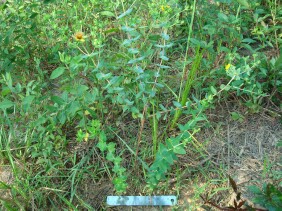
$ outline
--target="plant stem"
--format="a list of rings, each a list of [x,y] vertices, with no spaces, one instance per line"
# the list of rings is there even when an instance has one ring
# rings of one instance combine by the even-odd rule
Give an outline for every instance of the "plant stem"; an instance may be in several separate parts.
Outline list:
[[[157,141],[158,137],[158,122],[157,118],[155,114],[156,113],[155,110],[155,106],[156,105],[152,104],[153,114],[151,121],[152,132],[153,146],[153,154],[155,158],[157,151],[158,139]]]

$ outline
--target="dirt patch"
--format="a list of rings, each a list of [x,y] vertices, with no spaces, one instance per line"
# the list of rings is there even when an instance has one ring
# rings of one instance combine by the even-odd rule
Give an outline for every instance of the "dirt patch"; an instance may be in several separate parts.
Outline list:
[[[281,150],[277,146],[278,141],[282,139],[282,126],[278,119],[257,114],[246,118],[241,124],[239,121],[229,121],[224,123],[223,129],[221,135],[217,134],[211,137],[212,139],[208,148],[208,153],[214,153],[213,160],[214,163],[227,166],[228,170],[228,174],[233,175],[239,184],[248,184],[257,181],[267,180],[271,179],[271,175],[269,175],[269,171],[274,170],[278,170],[281,157]]]
[[[0,192],[0,198],[1,200],[5,200],[7,201],[12,200],[12,196],[10,190],[8,186],[13,183],[13,181],[14,179],[12,170],[10,166],[0,166],[0,183],[1,187]]]
[[[105,207],[106,203],[106,197],[109,195],[113,195],[114,189],[113,184],[109,181],[104,180],[106,181],[95,182],[91,180],[87,180],[89,181],[85,181],[83,185],[79,186],[78,190],[77,191],[78,194],[81,198],[84,201],[96,210],[103,210]]]
[[[207,129],[202,131],[200,136],[202,140],[208,140],[207,150],[209,154],[209,160],[216,166],[225,169],[225,173],[231,176],[237,184],[243,198],[249,200],[254,196],[248,191],[248,186],[254,185],[261,187],[263,183],[273,183],[281,186],[282,173],[281,175],[282,153],[281,148],[277,146],[278,142],[282,140],[282,126],[280,118],[270,116],[264,113],[247,115],[239,121],[232,120],[231,115],[231,111],[229,111],[216,117],[217,124],[214,125],[213,129]],[[234,201],[228,193],[224,199],[218,200],[220,201],[227,204]],[[228,183],[226,187],[231,186]]]

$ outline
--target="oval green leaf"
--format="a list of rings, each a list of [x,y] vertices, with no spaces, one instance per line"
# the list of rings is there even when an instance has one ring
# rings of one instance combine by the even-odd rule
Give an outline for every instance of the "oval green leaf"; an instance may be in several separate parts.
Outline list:
[[[5,99],[3,100],[5,101],[0,102],[0,109],[6,109],[11,107],[15,105],[12,101]]]
[[[50,77],[50,79],[55,79],[62,75],[64,73],[65,69],[64,67],[59,67],[55,69],[52,73]]]

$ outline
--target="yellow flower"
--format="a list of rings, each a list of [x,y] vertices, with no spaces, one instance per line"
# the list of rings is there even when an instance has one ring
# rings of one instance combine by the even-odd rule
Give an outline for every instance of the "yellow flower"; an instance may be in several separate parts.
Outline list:
[[[87,142],[89,137],[89,133],[86,132],[84,139],[85,142]]]
[[[225,64],[225,70],[228,71],[230,69],[231,65],[229,62],[226,66]]]
[[[85,40],[85,36],[83,32],[76,32],[73,37],[74,37],[75,40],[80,42],[84,42]]]
[[[161,11],[164,12],[165,10],[170,8],[170,6],[168,5],[161,5]]]

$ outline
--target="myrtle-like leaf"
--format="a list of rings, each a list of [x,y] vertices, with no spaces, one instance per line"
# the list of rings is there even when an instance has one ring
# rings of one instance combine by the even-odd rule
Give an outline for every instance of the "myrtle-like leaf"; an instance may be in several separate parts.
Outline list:
[[[50,77],[50,79],[55,79],[62,75],[64,73],[65,69],[64,67],[59,67],[55,69],[52,73]]]

